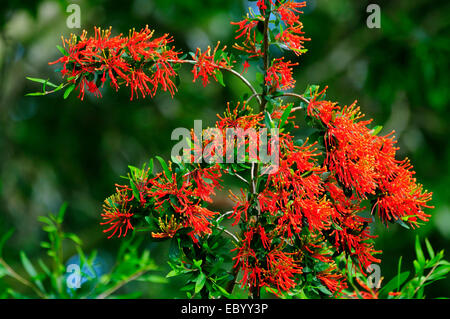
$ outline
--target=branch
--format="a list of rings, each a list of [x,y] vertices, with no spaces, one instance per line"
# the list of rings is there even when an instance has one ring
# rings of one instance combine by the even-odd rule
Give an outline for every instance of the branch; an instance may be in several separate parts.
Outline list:
[[[418,291],[424,284],[434,271],[437,267],[439,265],[437,262],[437,264],[433,266],[433,267],[427,275],[422,281],[420,284],[415,290],[412,296],[414,296]]]
[[[6,262],[3,258],[0,258],[0,264],[5,268],[8,273],[8,275],[24,285],[29,287],[30,288],[40,297],[44,299],[48,298],[34,285],[29,281],[24,278],[15,272]]]
[[[216,65],[218,68],[227,71],[231,73],[237,77],[252,91],[253,95],[257,96],[258,102],[261,103],[261,99],[260,99],[256,90],[255,89],[247,79],[238,72],[230,68],[225,67],[217,65]],[[169,62],[176,63],[182,63],[197,64],[198,62],[194,60],[169,60]]]
[[[96,297],[96,299],[104,299],[115,292],[122,287],[128,283],[138,278],[151,270],[149,269],[141,269],[136,272],[127,278],[126,278],[119,282],[115,285]]]

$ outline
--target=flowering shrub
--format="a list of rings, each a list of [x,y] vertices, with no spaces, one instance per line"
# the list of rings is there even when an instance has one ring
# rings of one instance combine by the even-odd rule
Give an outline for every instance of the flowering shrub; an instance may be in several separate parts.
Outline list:
[[[44,84],[43,91],[33,95],[43,95],[65,89],[64,99],[75,89],[82,101],[87,91],[100,98],[102,88],[108,83],[115,91],[127,86],[130,91],[130,100],[154,96],[160,90],[176,95],[179,69],[184,63],[192,67],[193,81],[200,79],[204,87],[214,80],[225,86],[222,72],[228,72],[240,79],[250,89],[250,94],[234,105],[229,103],[224,114],[217,119],[214,139],[207,129],[200,132],[191,132],[182,156],[174,155],[169,163],[156,155],[161,170],[155,173],[153,160],[139,169],[131,165],[126,184],[115,184],[116,192],[104,201],[101,225],[108,238],[128,236],[132,232],[144,232],[154,241],[171,240],[170,263],[172,270],[167,276],[185,275],[187,279],[184,289],[189,296],[214,297],[233,295],[236,281],[252,298],[259,298],[262,291],[279,296],[365,298],[380,297],[383,291],[374,290],[366,284],[370,266],[380,262],[380,253],[374,248],[372,226],[376,217],[386,224],[397,223],[407,228],[415,228],[428,221],[431,196],[416,180],[409,160],[396,158],[397,147],[393,132],[384,136],[379,135],[381,127],[371,125],[355,103],[344,107],[326,98],[326,90],[310,85],[303,94],[285,91],[296,87],[292,69],[300,64],[271,55],[271,48],[294,52],[297,57],[307,52],[305,46],[310,39],[305,36],[300,18],[305,2],[261,0],[257,2],[259,13],[251,11],[240,21],[231,23],[237,27],[233,54],[218,42],[214,47],[185,54],[172,46],[174,39],[166,34],[158,38],[148,27],[122,35],[113,36],[112,31],[95,28],[93,37],[86,32],[63,40],[62,58],[50,63],[59,65],[64,82],[58,85],[39,79],[29,78]],[[228,212],[218,212],[211,208],[216,192],[227,187],[224,180],[230,176],[243,185],[238,192],[229,190],[230,198],[234,204]],[[399,273],[396,284],[384,291],[384,297],[412,297],[424,287],[424,281],[413,279],[410,288],[402,288],[404,273]],[[428,243],[430,258],[429,262],[421,257],[416,276],[428,268],[444,267],[440,274],[448,272],[448,265],[435,255]],[[303,114],[307,124],[314,133],[304,141],[295,138],[298,114]],[[250,67],[256,67],[260,75],[260,91],[244,76]],[[240,150],[247,150],[242,161],[221,161],[225,150],[234,157]],[[277,163],[263,161],[262,148],[277,158]],[[229,138],[228,129],[241,130],[242,135]],[[197,155],[206,153],[215,159],[202,161]],[[251,132],[257,132],[256,140],[252,139]],[[54,90],[46,91],[45,86],[52,86]],[[231,228],[225,224],[231,220]]]

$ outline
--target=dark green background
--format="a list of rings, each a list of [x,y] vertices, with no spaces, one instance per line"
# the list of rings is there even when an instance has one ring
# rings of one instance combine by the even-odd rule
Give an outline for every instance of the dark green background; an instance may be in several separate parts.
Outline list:
[[[170,134],[175,127],[193,127],[193,119],[204,119],[206,124],[214,124],[216,112],[221,114],[228,100],[236,100],[247,90],[239,81],[225,74],[226,89],[214,82],[204,89],[200,82],[193,83],[189,67],[182,69],[180,90],[173,100],[167,93],[130,102],[128,87],[115,94],[109,87],[101,100],[88,95],[82,103],[74,94],[64,101],[61,93],[43,97],[24,97],[26,93],[39,90],[38,84],[26,80],[25,76],[49,78],[56,84],[61,78],[47,62],[57,59],[61,35],[79,34],[81,29],[69,29],[66,25],[68,3],[80,4],[82,29],[92,32],[94,26],[113,27],[113,32],[127,34],[130,28],[139,29],[147,24],[159,35],[167,32],[174,36],[176,47],[185,51],[203,48],[220,40],[231,47],[234,35],[230,21],[239,21],[248,6],[248,1],[191,0],[69,1],[9,1],[2,4],[0,11],[0,232],[13,227],[17,230],[7,248],[6,257],[17,261],[18,249],[23,249],[33,258],[43,254],[38,244],[44,235],[36,218],[50,211],[56,211],[64,200],[70,204],[65,224],[67,229],[80,235],[88,249],[98,249],[105,254],[113,254],[119,240],[106,240],[99,225],[102,200],[114,191],[114,185],[127,170],[129,164],[138,166],[151,157],[158,154],[168,159],[171,147]],[[436,249],[449,249],[450,230],[449,119],[449,101],[450,5],[448,1],[404,0],[386,1],[310,0],[303,17],[305,33],[313,40],[305,44],[309,52],[300,58],[289,54],[289,60],[301,62],[296,70],[297,92],[302,92],[308,84],[329,85],[328,97],[346,105],[357,99],[364,113],[373,118],[375,124],[384,125],[383,134],[396,128],[400,157],[409,157],[414,165],[419,181],[434,193],[432,217],[429,223],[417,231],[408,231],[394,224],[386,230],[378,223],[376,247],[383,250],[382,275],[388,280],[395,274],[398,257],[403,256],[405,265],[412,270],[414,235],[427,236]],[[172,280],[169,285],[128,286],[128,290],[141,289],[144,297],[183,297],[176,282]],[[379,3],[382,16],[381,29],[369,29],[366,25],[368,3]],[[429,297],[450,297],[450,283],[448,279],[426,290]],[[154,256],[163,268],[167,246],[155,247]],[[226,209],[229,204],[225,194],[219,194],[217,208]],[[256,79],[254,73],[248,73],[250,80]],[[0,285],[12,283],[4,280]]]

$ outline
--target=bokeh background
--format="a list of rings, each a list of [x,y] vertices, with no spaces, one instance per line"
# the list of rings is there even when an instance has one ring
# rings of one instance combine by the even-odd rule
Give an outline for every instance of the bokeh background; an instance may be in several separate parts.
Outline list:
[[[36,217],[58,209],[65,200],[69,205],[65,225],[66,230],[79,234],[87,251],[97,249],[106,256],[113,256],[119,240],[106,240],[99,225],[102,200],[115,190],[113,186],[127,171],[127,165],[138,166],[157,154],[169,159],[171,146],[170,135],[175,127],[193,127],[193,119],[203,119],[206,124],[214,123],[216,113],[222,113],[227,100],[237,100],[247,89],[240,82],[225,74],[226,89],[214,82],[205,88],[199,83],[193,83],[189,68],[182,68],[180,89],[173,99],[164,92],[155,97],[130,102],[127,88],[115,93],[109,88],[104,90],[102,100],[88,95],[82,103],[74,93],[65,101],[61,93],[40,97],[25,97],[26,93],[39,91],[38,84],[26,80],[25,76],[48,78],[58,84],[61,78],[48,63],[61,55],[55,46],[61,44],[60,37],[86,30],[92,32],[94,26],[113,27],[113,32],[127,34],[130,28],[140,29],[147,24],[159,35],[168,32],[174,36],[176,47],[186,52],[221,41],[231,47],[234,35],[230,21],[238,21],[253,2],[238,0],[141,0],[119,1],[90,0],[54,1],[16,1],[3,2],[0,11],[0,233],[14,227],[17,231],[5,249],[6,259],[17,260],[18,250],[23,248],[32,258],[45,257],[39,243],[44,237]],[[312,40],[306,44],[308,53],[298,58],[293,55],[288,58],[301,64],[296,70],[297,91],[302,93],[308,84],[329,85],[328,97],[345,105],[357,99],[365,114],[384,127],[382,134],[395,129],[400,148],[399,156],[410,158],[415,167],[419,181],[434,193],[432,216],[429,223],[416,231],[408,231],[395,224],[386,229],[377,223],[376,247],[383,250],[382,275],[388,280],[395,274],[398,258],[403,255],[403,266],[413,271],[414,236],[428,237],[435,249],[446,249],[450,255],[450,190],[449,105],[450,3],[445,0],[400,0],[392,1],[334,0],[310,0],[303,16],[304,30]],[[129,285],[125,290],[141,289],[144,297],[157,298],[184,297],[175,279],[166,284]],[[368,29],[366,6],[371,3],[380,4],[382,17],[380,29]],[[70,14],[65,11],[71,2],[81,7],[81,29],[68,29],[66,20]],[[450,279],[432,285],[426,291],[427,297],[450,297]],[[167,245],[149,245],[163,273],[166,268]],[[225,194],[219,194],[217,208],[226,209],[229,204]],[[22,274],[21,266],[13,261],[12,265]],[[16,285],[9,281],[1,281],[0,285]],[[255,80],[255,73],[249,72],[249,80]]]

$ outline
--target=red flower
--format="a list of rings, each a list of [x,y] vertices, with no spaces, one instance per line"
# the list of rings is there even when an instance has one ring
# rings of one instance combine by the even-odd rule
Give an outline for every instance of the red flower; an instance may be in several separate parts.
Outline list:
[[[98,88],[94,88],[92,80],[87,82],[88,78],[101,77],[102,86],[108,77],[111,85],[117,91],[123,83],[131,88],[131,100],[139,89],[143,98],[147,95],[153,96],[159,86],[165,91],[169,91],[173,95],[176,89],[173,79],[176,75],[171,64],[177,62],[179,53],[168,47],[169,43],[173,41],[167,34],[161,37],[152,39],[153,32],[147,27],[138,32],[133,30],[127,38],[120,35],[111,37],[111,29],[103,30],[96,28],[94,37],[87,37],[87,31],[83,32],[79,39],[73,35],[62,42],[68,54],[49,64],[62,63],[61,73],[63,77],[69,77],[68,82],[77,84],[80,93],[79,97],[83,100],[86,84],[96,96],[101,97]]]
[[[280,14],[281,18],[285,23],[289,25],[293,25],[299,22],[299,19],[298,14],[302,14],[303,12],[299,10],[299,8],[306,7],[306,3],[305,1],[301,2],[297,2],[290,0],[288,0],[281,4],[275,11],[279,14]]]
[[[134,214],[130,212],[132,207],[127,204],[134,198],[127,195],[131,190],[126,186],[117,185],[117,190],[116,194],[108,198],[104,202],[103,207],[104,213],[101,214],[102,218],[105,221],[99,224],[104,225],[109,225],[110,227],[104,230],[103,233],[110,232],[112,233],[108,236],[108,239],[112,237],[119,231],[118,237],[125,237],[129,229],[134,229],[130,221]]]
[[[297,285],[297,281],[295,279],[296,274],[302,274],[302,268],[297,263],[290,255],[292,255],[279,250],[273,250],[268,253],[266,259],[267,265],[267,272],[264,277],[265,279],[261,286],[268,285],[272,285],[276,287],[280,291],[289,291]]]
[[[194,188],[193,195],[200,197],[204,201],[212,203],[211,195],[215,195],[215,190],[221,188],[220,184],[221,180],[221,173],[219,165],[217,165],[210,167],[196,169],[188,174],[191,176],[195,182],[196,188]]]
[[[234,218],[234,221],[232,225],[233,226],[237,225],[240,222],[242,214],[246,215],[245,216],[245,221],[249,220],[248,219],[248,210],[250,206],[250,204],[247,200],[247,196],[241,188],[240,192],[241,192],[240,196],[235,195],[230,189],[229,191],[231,200],[236,203],[235,204],[233,208],[233,214],[228,218]]]
[[[285,58],[274,59],[271,66],[267,70],[265,80],[266,84],[279,89],[286,89],[294,87],[295,81],[292,74],[293,72],[292,66],[298,65],[298,63],[284,62],[283,59]]]
[[[207,85],[209,81],[209,77],[212,76],[217,82],[216,72],[222,68],[224,69],[228,69],[232,67],[232,62],[224,57],[222,55],[217,61],[215,56],[220,43],[219,41],[216,46],[212,52],[210,46],[203,54],[198,47],[193,59],[197,62],[194,65],[192,72],[194,75],[193,81],[195,82],[197,78],[201,77],[202,79],[203,86]],[[222,50],[226,50],[226,46],[222,49]]]
[[[412,176],[416,173],[411,170],[412,167],[406,159],[402,164],[396,166],[391,175],[383,179],[380,184],[380,189],[381,195],[374,206],[381,219],[385,222],[390,221],[392,222],[400,219],[408,223],[413,227],[418,225],[419,220],[427,222],[430,215],[424,213],[423,208],[435,208],[426,203],[431,200],[432,194],[423,190],[422,185],[416,183],[416,179]]]
[[[330,292],[334,294],[341,295],[342,290],[346,288],[347,288],[347,284],[345,283],[345,279],[341,274],[337,272],[337,268],[334,264],[327,269],[327,270],[320,272],[317,276],[317,278],[327,287]]]

